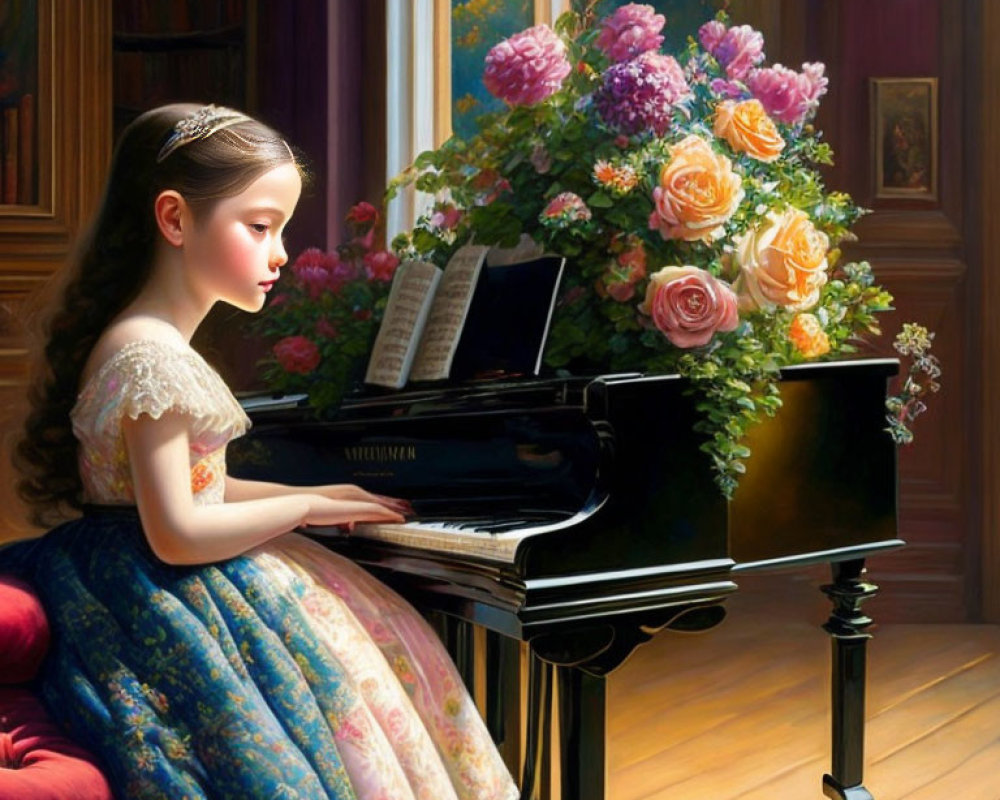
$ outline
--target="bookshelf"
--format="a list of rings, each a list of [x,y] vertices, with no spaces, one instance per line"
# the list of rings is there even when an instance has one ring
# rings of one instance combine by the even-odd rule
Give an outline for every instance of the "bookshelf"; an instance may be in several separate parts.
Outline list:
[[[211,102],[254,112],[256,104],[256,82],[255,78],[257,10],[256,0],[173,0],[169,2],[150,3],[146,0],[112,0],[112,55],[114,136],[142,111],[170,102]]]

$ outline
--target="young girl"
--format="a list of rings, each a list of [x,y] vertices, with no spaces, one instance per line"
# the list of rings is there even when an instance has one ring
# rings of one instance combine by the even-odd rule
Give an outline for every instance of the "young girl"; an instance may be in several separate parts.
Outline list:
[[[452,664],[432,632],[413,609],[358,567],[292,531],[298,525],[402,520],[408,504],[343,484],[306,488],[236,480],[225,475],[225,444],[245,431],[249,421],[220,378],[188,344],[194,331],[217,300],[257,312],[287,259],[281,237],[300,196],[301,169],[286,141],[261,123],[225,107],[173,105],[146,112],[126,129],[114,155],[102,206],[49,326],[45,371],[32,390],[32,409],[18,453],[22,493],[40,519],[69,507],[84,513],[41,537],[0,551],[0,569],[20,569],[43,596],[56,636],[43,684],[47,703],[81,741],[99,753],[123,798],[374,799],[514,798],[518,794]]]

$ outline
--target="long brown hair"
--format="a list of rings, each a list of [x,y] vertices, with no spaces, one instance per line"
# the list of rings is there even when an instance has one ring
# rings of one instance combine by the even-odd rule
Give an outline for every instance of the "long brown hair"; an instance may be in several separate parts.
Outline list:
[[[165,189],[174,189],[184,197],[198,220],[208,215],[219,200],[238,194],[266,171],[288,163],[300,164],[281,135],[250,117],[179,147],[160,160],[156,157],[179,121],[191,117],[201,106],[179,103],[144,112],[125,129],[115,147],[100,209],[66,266],[61,292],[42,329],[43,349],[34,362],[28,397],[29,409],[22,438],[15,447],[14,462],[21,475],[17,490],[30,509],[32,521],[43,525],[56,520],[82,505],[82,486],[77,466],[78,443],[72,432],[69,415],[78,394],[82,370],[91,351],[104,329],[138,294],[150,276],[155,248],[159,235],[153,212],[155,198]]]

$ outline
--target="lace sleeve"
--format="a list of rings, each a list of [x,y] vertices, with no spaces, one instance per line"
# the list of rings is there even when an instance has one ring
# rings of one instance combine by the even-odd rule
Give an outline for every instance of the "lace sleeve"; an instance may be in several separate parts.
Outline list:
[[[115,438],[123,418],[136,419],[144,413],[157,420],[168,411],[176,411],[192,418],[192,435],[198,436],[204,433],[225,434],[230,438],[240,435],[249,427],[249,420],[218,374],[195,351],[160,341],[140,340],[126,345],[100,367],[83,389],[73,411],[74,430],[78,435]]]

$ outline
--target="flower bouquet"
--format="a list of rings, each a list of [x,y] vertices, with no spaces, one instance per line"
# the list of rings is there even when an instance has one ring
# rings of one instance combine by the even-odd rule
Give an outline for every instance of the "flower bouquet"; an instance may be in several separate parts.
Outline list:
[[[335,409],[348,389],[360,379],[358,374],[370,350],[399,260],[394,254],[377,246],[381,215],[372,204],[363,201],[352,208],[346,218],[352,233],[351,239],[328,254],[316,248],[308,248],[297,257],[291,267],[291,279],[282,281],[267,310],[255,319],[255,331],[273,342],[269,356],[263,360],[263,378],[272,390],[283,393],[307,392],[311,406],[321,411]]]
[[[435,197],[432,207],[391,244],[398,257],[429,260],[442,267],[462,243],[531,246],[567,257],[567,268],[544,359],[550,368],[577,371],[637,370],[682,374],[696,397],[706,444],[722,492],[731,495],[749,452],[742,441],[748,426],[780,406],[779,371],[782,366],[856,351],[856,342],[879,331],[876,315],[891,308],[891,296],[875,283],[869,263],[842,263],[838,247],[862,212],[845,193],[826,192],[817,167],[832,163],[832,151],[810,123],[827,84],[822,63],[804,64],[799,72],[780,65],[765,66],[763,35],[747,26],[730,26],[724,13],[705,24],[677,57],[660,52],[664,18],[647,5],[629,4],[598,20],[593,1],[561,16],[553,28],[537,25],[497,44],[487,55],[483,76],[486,89],[506,102],[505,110],[480,116],[477,134],[467,139],[456,137],[423,154],[387,188],[388,199],[408,184]],[[891,409],[893,434],[898,436],[919,409],[909,396]],[[924,349],[922,367],[938,368]]]

